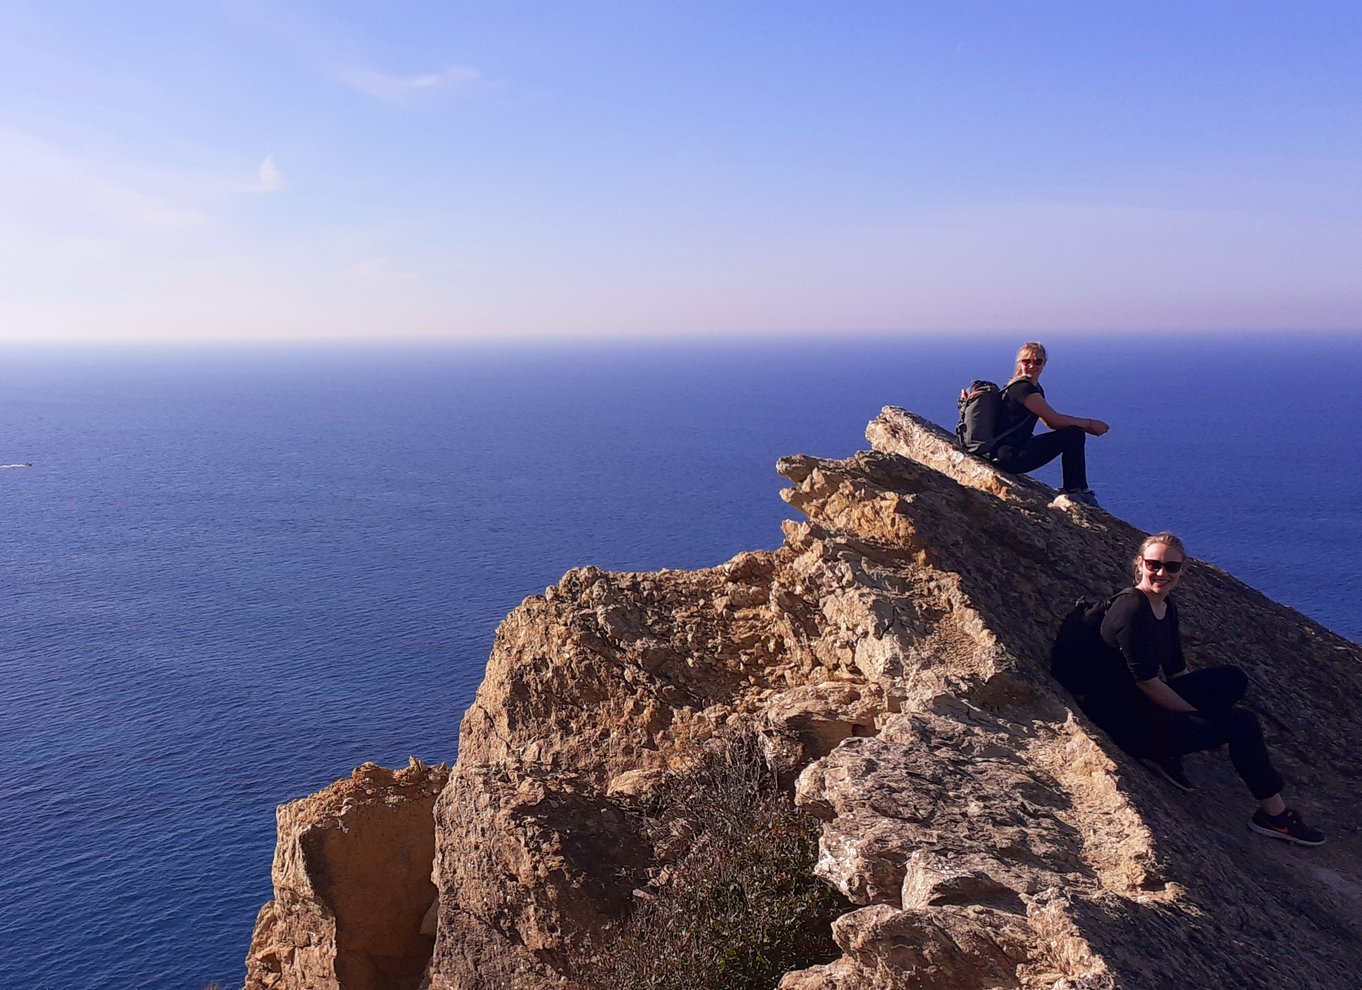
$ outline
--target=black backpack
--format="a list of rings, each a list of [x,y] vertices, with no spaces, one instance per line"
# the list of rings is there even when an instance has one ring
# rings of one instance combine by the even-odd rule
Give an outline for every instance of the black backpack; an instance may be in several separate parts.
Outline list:
[[[1129,677],[1124,659],[1119,650],[1111,646],[1102,638],[1100,628],[1109,608],[1117,598],[1135,590],[1128,587],[1104,600],[1079,599],[1064,617],[1051,650],[1050,673],[1071,695],[1082,696],[1098,691],[1118,689],[1127,684]]]
[[[1031,421],[1031,417],[1023,417],[1016,423],[1006,424],[1003,398],[1007,389],[1021,379],[1014,379],[1000,389],[995,382],[984,380],[973,380],[960,394],[958,401],[959,417],[956,434],[960,448],[983,458],[991,458],[999,446],[1009,438],[1017,434]]]

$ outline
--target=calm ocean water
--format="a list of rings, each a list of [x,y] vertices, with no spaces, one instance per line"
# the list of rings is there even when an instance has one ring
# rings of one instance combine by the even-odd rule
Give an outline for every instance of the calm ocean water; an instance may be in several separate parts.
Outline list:
[[[269,895],[275,805],[318,789],[364,761],[453,760],[459,720],[477,685],[499,618],[577,564],[630,570],[706,566],[780,541],[777,457],[798,452],[841,457],[863,447],[864,424],[889,402],[953,425],[955,392],[972,377],[1006,377],[1018,338],[562,348],[537,352],[380,350],[6,355],[0,365],[0,463],[32,465],[0,469],[0,544],[7,592],[0,601],[0,828],[0,988],[239,986],[254,914]],[[1353,639],[1361,639],[1362,342],[1337,337],[1157,339],[1048,340],[1053,358],[1043,383],[1057,409],[1110,420],[1112,433],[1090,443],[1090,478],[1105,506],[1140,527],[1180,531],[1193,552]]]

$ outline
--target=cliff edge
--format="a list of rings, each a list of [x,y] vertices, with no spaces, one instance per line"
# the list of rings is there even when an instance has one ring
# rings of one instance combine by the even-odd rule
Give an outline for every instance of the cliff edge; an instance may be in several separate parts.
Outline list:
[[[1291,798],[1331,837],[1324,847],[1303,850],[1250,834],[1244,824],[1254,805],[1222,753],[1189,757],[1196,793],[1174,791],[1114,748],[1046,674],[1048,651],[1061,616],[1077,597],[1121,586],[1141,533],[1114,517],[956,451],[949,434],[903,410],[887,406],[866,430],[873,449],[844,460],[791,456],[777,466],[792,485],[781,494],[806,520],[786,523],[779,550],[744,553],[713,569],[624,575],[580,568],[514,610],[499,628],[483,682],[463,721],[455,768],[359,769],[353,779],[280,809],[274,899],[262,909],[246,966],[249,990],[582,987],[597,934],[652,891],[670,856],[638,811],[711,740],[755,732],[798,805],[822,821],[816,873],[851,903],[831,926],[840,957],[785,974],[782,990],[1220,987],[1354,987],[1362,970],[1362,847],[1357,826],[1362,765],[1362,648],[1198,561],[1181,588],[1184,639],[1193,665],[1233,662],[1244,668]]]

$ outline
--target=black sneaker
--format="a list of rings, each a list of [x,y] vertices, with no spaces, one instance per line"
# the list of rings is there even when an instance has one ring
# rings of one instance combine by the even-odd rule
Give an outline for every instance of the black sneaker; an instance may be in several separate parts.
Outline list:
[[[1308,826],[1294,809],[1288,808],[1278,816],[1270,816],[1260,807],[1249,821],[1247,826],[1250,830],[1276,839],[1307,846],[1318,846],[1325,841],[1324,833]]]
[[[1090,489],[1086,488],[1080,489],[1062,489],[1063,493],[1072,501],[1093,507],[1100,507],[1094,492]]]
[[[1185,774],[1180,756],[1173,756],[1159,759],[1145,758],[1141,761],[1147,768],[1182,790],[1189,792],[1196,790],[1195,786]]]

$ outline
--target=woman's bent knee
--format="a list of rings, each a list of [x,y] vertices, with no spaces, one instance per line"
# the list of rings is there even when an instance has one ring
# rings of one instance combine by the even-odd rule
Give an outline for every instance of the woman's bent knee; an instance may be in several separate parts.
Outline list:
[[[1226,665],[1218,669],[1224,672],[1220,675],[1224,686],[1223,690],[1228,694],[1232,695],[1236,700],[1247,691],[1248,683],[1248,676],[1242,669],[1232,665]]]
[[[1086,438],[1086,432],[1079,426],[1067,426],[1054,431],[1060,436],[1064,449],[1083,449]]]
[[[1257,715],[1251,711],[1241,708],[1233,708],[1224,713],[1222,717],[1230,742],[1237,739],[1248,740],[1262,740],[1261,724]]]
[[[1209,712],[1225,711],[1237,703],[1245,694],[1248,684],[1247,676],[1237,667],[1227,665],[1207,668],[1171,678],[1170,686],[1198,709]]]

